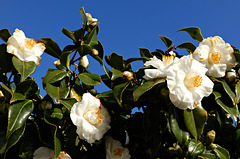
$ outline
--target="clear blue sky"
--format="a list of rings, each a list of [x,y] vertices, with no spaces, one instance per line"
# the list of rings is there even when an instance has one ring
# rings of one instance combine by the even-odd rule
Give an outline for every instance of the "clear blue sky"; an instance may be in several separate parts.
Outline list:
[[[62,34],[61,29],[66,28],[73,31],[82,27],[82,19],[79,11],[80,7],[84,7],[86,12],[90,13],[101,22],[100,27],[99,39],[103,44],[105,51],[105,55],[110,55],[111,52],[115,52],[124,56],[125,59],[139,56],[139,52],[138,47],[147,48],[152,51],[157,48],[165,50],[166,48],[158,36],[159,35],[166,36],[173,40],[174,44],[178,45],[184,42],[192,42],[198,47],[198,42],[194,41],[186,32],[175,32],[183,27],[195,26],[201,28],[202,34],[204,38],[217,35],[222,37],[225,41],[240,49],[240,0],[203,0],[199,1],[193,0],[123,0],[119,1],[111,0],[71,0],[65,1],[43,0],[39,1],[27,0],[17,1],[19,0],[2,0],[0,7],[1,22],[0,23],[0,29],[8,28],[12,34],[16,28],[23,30],[27,37],[36,39],[43,38],[51,38],[59,44],[62,50],[66,45],[71,44],[71,40]],[[46,73],[49,67],[54,68],[53,62],[57,59],[52,58],[46,54],[42,54],[42,62],[33,76],[41,88],[41,79]],[[90,72],[95,73],[102,74],[103,72],[98,63],[89,58],[90,62]],[[143,63],[136,63],[136,68],[142,67]],[[188,53],[179,49],[180,50],[176,50],[182,54]],[[99,85],[98,89],[103,88]]]

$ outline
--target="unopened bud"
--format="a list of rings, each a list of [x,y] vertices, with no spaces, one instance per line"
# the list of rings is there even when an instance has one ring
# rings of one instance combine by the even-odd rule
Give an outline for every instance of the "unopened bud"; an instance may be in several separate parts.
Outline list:
[[[129,80],[132,80],[133,78],[133,74],[132,73],[128,71],[124,71],[123,74],[123,76]]]
[[[90,89],[89,92],[94,96],[98,95],[97,94],[97,90],[95,89]]]
[[[231,71],[227,72],[226,77],[227,81],[232,82],[236,79],[236,75],[235,70],[231,69]]]
[[[81,65],[86,68],[88,68],[89,64],[89,63],[88,59],[86,55],[85,55],[81,57],[79,63]]]
[[[86,13],[87,19],[88,20],[87,25],[91,25],[94,26],[98,23],[95,22],[99,21],[95,18],[92,18],[92,15],[90,13]]]
[[[212,131],[207,132],[206,137],[205,135],[204,142],[207,144],[205,145],[209,145],[214,142],[216,134],[214,130],[210,130]]]
[[[64,67],[60,62],[60,60],[58,60],[53,63],[57,69],[63,69]]]
[[[92,49],[92,54],[96,56],[99,54],[98,50],[94,49]]]
[[[52,103],[48,101],[42,101],[40,105],[40,108],[43,110],[48,110],[52,109]]]

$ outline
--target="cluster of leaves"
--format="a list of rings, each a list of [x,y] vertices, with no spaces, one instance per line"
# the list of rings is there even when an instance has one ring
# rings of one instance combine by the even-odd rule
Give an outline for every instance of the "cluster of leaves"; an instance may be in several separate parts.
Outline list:
[[[158,79],[147,81],[143,79],[145,66],[134,72],[132,68],[132,62],[137,61],[145,62],[155,55],[159,58],[173,49],[177,55],[176,49],[185,49],[191,53],[197,48],[192,43],[186,42],[175,47],[170,39],[164,36],[159,36],[168,48],[165,52],[157,48],[153,53],[144,48],[140,48],[140,57],[130,58],[126,60],[115,52],[105,56],[105,60],[111,69],[107,68],[103,61],[104,53],[102,44],[97,39],[99,29],[98,25],[87,25],[87,19],[83,8],[80,8],[84,23],[82,29],[71,31],[65,28],[61,31],[73,41],[73,45],[67,45],[62,51],[56,42],[49,38],[37,39],[45,44],[46,48],[45,52],[60,61],[62,67],[57,69],[49,68],[42,82],[47,93],[44,98],[40,94],[40,89],[34,79],[30,77],[36,71],[36,64],[32,62],[22,62],[14,56],[6,52],[6,44],[0,44],[0,89],[4,95],[0,97],[0,157],[5,158],[32,158],[33,152],[42,145],[54,149],[55,153],[54,159],[58,157],[60,151],[65,151],[73,158],[105,158],[104,139],[91,144],[79,139],[76,133],[76,128],[71,121],[69,113],[74,103],[81,100],[82,94],[88,92],[100,99],[102,103],[108,110],[111,116],[111,128],[107,133],[121,141],[122,145],[128,148],[132,158],[213,158],[240,158],[240,133],[239,122],[240,82],[239,76],[233,81],[228,81],[223,78],[211,78],[214,83],[214,92],[208,97],[203,99],[202,104],[203,108],[198,108],[191,110],[181,110],[175,107],[169,99],[169,93],[165,79]],[[93,74],[86,68],[79,64],[79,59],[86,54],[99,62],[105,71],[104,75]],[[191,27],[178,30],[187,32],[195,40],[202,41],[203,39],[199,28]],[[93,87],[103,82],[110,89],[106,92],[98,93]],[[6,42],[11,35],[7,29],[1,29],[0,38]],[[129,79],[124,76],[123,71],[128,71],[133,74],[133,78]],[[213,129],[216,133],[215,142],[208,134]],[[235,49],[235,55],[238,62],[240,62],[240,51]],[[133,108],[140,108],[141,112],[132,113]],[[98,55],[92,53],[94,48],[98,51]],[[239,64],[234,69],[239,70]],[[126,137],[130,139],[126,143]]]

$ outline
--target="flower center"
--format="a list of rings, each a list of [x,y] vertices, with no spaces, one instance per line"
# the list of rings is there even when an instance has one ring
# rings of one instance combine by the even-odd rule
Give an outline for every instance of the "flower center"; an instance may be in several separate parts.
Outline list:
[[[198,75],[194,75],[196,76],[186,76],[184,80],[184,83],[187,88],[197,87],[201,86],[203,80],[202,76]]]
[[[100,109],[92,109],[90,110],[89,110],[83,115],[86,120],[93,125],[98,126],[102,124],[104,119],[104,117],[101,113]]]
[[[122,150],[118,148],[119,149],[116,149],[113,151],[114,157],[121,157],[122,155]]]
[[[222,55],[218,52],[214,52],[210,54],[210,61],[214,63],[219,63],[222,57]]]
[[[162,58],[163,64],[165,67],[169,65],[173,62],[174,56],[170,56],[162,55]]]
[[[36,43],[37,42],[33,39],[26,38],[25,45],[24,45],[27,49],[31,50],[32,48]]]

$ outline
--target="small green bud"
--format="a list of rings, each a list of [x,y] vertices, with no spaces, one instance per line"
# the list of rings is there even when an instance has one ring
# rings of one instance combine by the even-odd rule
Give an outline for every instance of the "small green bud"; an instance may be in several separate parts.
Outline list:
[[[42,101],[40,105],[40,109],[44,110],[48,110],[52,109],[52,103],[48,101]]]
[[[94,49],[92,49],[92,54],[96,56],[99,54],[98,50]]]
[[[229,82],[233,82],[236,78],[236,74],[235,70],[231,69],[231,71],[227,72],[225,78],[226,76],[226,80]]]
[[[94,96],[98,95],[97,94],[97,90],[95,89],[90,89],[89,92]]]
[[[213,143],[215,139],[216,133],[214,130],[210,130],[212,131],[207,132],[206,137],[205,135],[204,142],[207,144],[205,145],[209,145]]]
[[[63,69],[64,67],[60,62],[60,60],[58,60],[53,63],[57,69]]]

